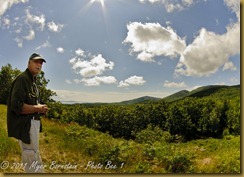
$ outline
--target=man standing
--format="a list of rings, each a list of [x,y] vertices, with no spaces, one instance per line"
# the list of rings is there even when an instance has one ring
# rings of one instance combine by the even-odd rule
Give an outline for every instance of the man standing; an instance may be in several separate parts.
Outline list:
[[[34,169],[38,165],[42,165],[42,161],[39,152],[39,133],[41,130],[41,122],[40,118],[41,114],[46,114],[48,110],[48,106],[44,104],[40,104],[40,100],[39,93],[38,89],[36,85],[36,76],[40,73],[42,68],[43,62],[46,62],[44,58],[38,54],[34,53],[30,56],[28,63],[28,68],[23,72],[13,81],[10,92],[7,105],[7,120],[8,136],[18,139],[21,147],[22,153],[22,160],[25,170],[25,172],[30,173],[36,172],[38,173],[42,173],[44,169]]]

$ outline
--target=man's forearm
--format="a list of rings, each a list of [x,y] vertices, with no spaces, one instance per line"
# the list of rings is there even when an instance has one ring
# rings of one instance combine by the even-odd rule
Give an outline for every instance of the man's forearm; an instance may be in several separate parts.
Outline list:
[[[30,114],[37,113],[46,114],[48,110],[48,109],[47,105],[43,104],[33,105],[31,105],[24,103],[22,109],[21,113],[19,114]]]
[[[39,112],[37,111],[39,110],[37,105],[31,105],[24,103],[23,105],[21,114],[31,114]]]

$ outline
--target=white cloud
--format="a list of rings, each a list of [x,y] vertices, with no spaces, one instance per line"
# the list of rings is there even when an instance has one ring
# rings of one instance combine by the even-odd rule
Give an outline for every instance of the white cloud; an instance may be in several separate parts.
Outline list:
[[[83,50],[79,48],[80,49],[78,49],[75,51],[76,55],[81,56],[79,57],[84,57],[85,55],[85,54],[84,50]]]
[[[45,20],[46,20],[44,15],[42,14],[38,16],[31,14],[29,9],[26,9],[26,23],[29,24],[34,24],[38,25],[38,29],[42,31],[44,30],[45,26]]]
[[[127,27],[128,31],[126,39],[122,42],[125,44],[129,43],[130,45],[131,43],[131,53],[135,53],[137,54],[137,58],[142,61],[149,62],[154,61],[154,57],[159,56],[167,56],[173,58],[174,58],[179,55],[183,52],[186,46],[185,41],[179,37],[173,29],[169,27],[166,28],[161,26],[159,23],[149,23],[143,24],[138,22],[134,22],[127,25]]]
[[[116,83],[117,80],[116,79],[114,76],[104,76],[98,77],[100,76],[96,76],[92,78],[84,78],[80,81],[82,82],[87,86],[98,86],[102,83],[107,84],[112,84]]]
[[[166,80],[163,85],[164,86],[170,88],[179,88],[186,87],[188,86],[184,83],[186,82],[181,82],[177,83],[175,82],[170,82],[167,80]]]
[[[58,53],[64,53],[64,48],[60,47],[59,47],[56,49]]]
[[[60,32],[62,29],[64,25],[60,24],[57,24],[53,21],[46,23],[46,20],[45,15],[36,11],[35,13],[39,15],[35,15],[31,13],[31,8],[30,6],[25,9],[25,15],[22,17],[15,17],[13,21],[10,21],[10,20],[7,16],[1,19],[1,14],[0,17],[0,24],[2,29],[6,28],[7,30],[8,28],[9,32],[16,35],[15,39],[14,39],[19,47],[23,47],[23,42],[26,40],[30,41],[35,39],[35,35],[37,34],[37,30],[41,32],[45,30],[45,25],[51,31],[56,32]],[[3,13],[2,14],[14,4],[20,3],[20,2],[24,3],[29,1],[27,0],[4,0],[6,1],[1,0],[0,3],[0,13]],[[35,48],[39,49],[43,47],[48,47],[43,45]],[[30,32],[28,33],[30,34],[26,35],[26,31]],[[11,32],[13,31],[14,33]]]
[[[131,86],[127,83],[123,81],[120,81],[118,87],[128,87]]]
[[[107,70],[112,70],[114,66],[114,64],[112,61],[106,62],[106,59],[103,58],[101,54],[100,54],[96,56],[93,56],[91,59],[87,60],[83,58],[74,58],[70,59],[70,63],[74,66],[71,67],[78,73],[82,76],[85,77],[91,77],[99,75],[101,75]]]
[[[117,81],[115,77],[113,76],[103,76],[104,72],[108,71],[109,70],[113,70],[114,64],[114,62],[110,61],[108,61],[104,58],[103,58],[101,54],[95,55],[89,54],[91,53],[86,54],[85,51],[79,48],[75,52],[76,56],[70,59],[69,61],[72,66],[72,68],[76,73],[81,75],[84,78],[80,79],[76,79],[75,78],[74,83],[82,83],[86,86],[98,86],[103,83],[104,84],[115,84]]]
[[[216,72],[219,68],[223,67],[223,70],[231,69],[232,70],[237,70],[233,63],[229,61],[230,57],[240,54],[240,4],[238,0],[225,0],[226,5],[236,14],[238,20],[235,24],[233,22],[226,27],[227,30],[225,34],[220,35],[210,31],[208,31],[204,28],[200,29],[198,36],[196,36],[193,42],[187,46],[180,58],[180,60],[176,67],[175,71],[176,75],[181,74],[179,75],[194,76],[208,76]]]
[[[68,84],[73,84],[71,83],[73,82],[68,79],[67,79],[64,81]]]
[[[154,61],[155,56],[165,56],[173,58],[180,55],[180,59],[175,69],[175,75],[198,76],[208,76],[213,74],[221,68],[224,70],[230,69],[231,70],[236,70],[234,64],[230,61],[230,57],[240,54],[240,2],[237,0],[224,0],[225,4],[236,14],[238,21],[235,23],[231,22],[226,28],[227,30],[225,34],[219,34],[209,31],[204,28],[201,29],[192,43],[186,46],[184,39],[181,39],[173,29],[169,27],[165,28],[158,24],[152,23],[142,24],[137,22],[131,23],[127,25],[128,33],[124,43],[128,43],[131,44],[131,53],[137,53],[137,58],[143,61]],[[152,3],[160,3],[164,5],[168,12],[183,9],[194,4],[193,0],[177,0],[173,1],[159,0],[138,0],[143,3],[149,2]]]
[[[207,76],[212,74],[216,72],[220,67],[224,66],[224,69],[227,69],[227,65],[230,66],[229,59],[232,56],[236,55],[240,53],[240,24],[236,23],[227,27],[227,31],[225,34],[221,35],[208,31],[203,28],[199,33],[199,34],[191,44],[187,46],[187,47],[181,56],[179,62],[176,67],[175,72],[177,74],[189,76]],[[230,67],[235,68],[235,65]]]
[[[10,19],[5,17],[5,18],[2,19],[2,23],[0,23],[0,27],[1,26],[4,28],[9,29],[10,25],[11,24]],[[0,22],[1,22],[1,21],[0,20]]]
[[[226,85],[226,83],[224,82],[218,82],[214,85]]]
[[[9,9],[15,4],[22,3],[26,3],[30,0],[1,0],[0,3],[0,17]]]
[[[120,81],[118,87],[128,87],[132,85],[138,85],[136,86],[143,85],[144,85],[145,81],[146,82],[143,78],[142,76],[138,76],[134,75],[135,76],[132,76],[127,79],[123,81]]]
[[[228,61],[230,62],[226,62],[223,67],[223,71],[226,70],[234,70],[232,71],[236,70],[237,70],[237,69],[232,62]]]
[[[224,0],[225,4],[236,14],[239,21],[240,21],[240,1],[238,0]]]
[[[42,48],[46,48],[51,47],[51,45],[49,41],[48,40],[46,41],[42,44],[40,46],[36,47],[36,50],[40,50]]]
[[[23,37],[24,39],[29,40],[33,40],[35,37],[35,31],[34,30],[30,30],[28,35]]]
[[[18,47],[22,48],[23,46],[23,39],[21,38],[16,37],[14,40],[15,40],[18,46]]]
[[[53,32],[60,32],[62,29],[64,25],[60,24],[56,24],[56,23],[52,21],[53,22],[48,22],[47,25],[48,29]]]
[[[168,13],[170,13],[177,10],[178,11],[182,10],[189,7],[194,4],[194,1],[192,0],[138,0],[142,3],[144,3],[148,2],[153,4],[154,3],[159,3],[163,5]]]

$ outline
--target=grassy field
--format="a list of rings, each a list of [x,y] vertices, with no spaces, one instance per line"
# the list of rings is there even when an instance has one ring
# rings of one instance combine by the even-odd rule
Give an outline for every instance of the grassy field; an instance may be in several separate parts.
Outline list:
[[[132,140],[116,139],[107,134],[90,129],[84,126],[80,126],[75,123],[67,124],[63,124],[53,120],[42,118],[43,127],[43,131],[40,135],[40,151],[44,165],[45,173],[137,173],[217,173],[240,173],[240,163],[241,159],[240,150],[240,136],[235,136],[227,135],[222,139],[212,139],[214,138],[196,140],[183,143],[176,143],[156,142],[152,144],[139,143]],[[21,151],[17,140],[7,137],[6,126],[6,106],[0,104],[0,173],[23,173],[21,166]]]

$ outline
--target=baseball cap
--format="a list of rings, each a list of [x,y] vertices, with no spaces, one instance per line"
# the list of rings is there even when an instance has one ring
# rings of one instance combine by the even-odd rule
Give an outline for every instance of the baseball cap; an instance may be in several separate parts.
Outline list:
[[[34,53],[29,57],[29,60],[43,60],[46,64],[46,61],[40,54]]]

